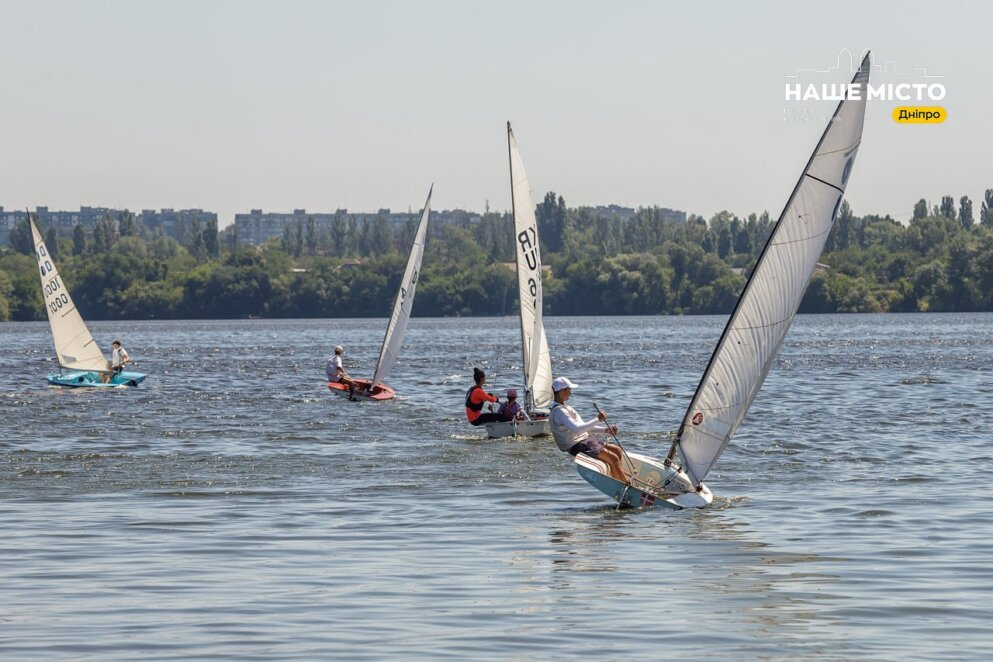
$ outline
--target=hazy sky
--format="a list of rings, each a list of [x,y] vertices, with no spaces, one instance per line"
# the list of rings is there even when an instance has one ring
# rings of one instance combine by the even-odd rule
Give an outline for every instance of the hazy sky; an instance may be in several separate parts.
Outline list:
[[[890,116],[895,102],[869,103],[864,138],[847,196],[856,213],[889,213],[906,220],[916,199],[968,194],[976,202],[993,183],[993,37],[993,2],[675,2],[409,1],[405,2],[75,1],[0,2],[0,204],[8,208],[42,205],[68,210],[83,205],[132,208],[201,207],[219,212],[223,223],[246,210],[417,209],[434,181],[434,208],[510,208],[505,123],[512,121],[536,198],[553,189],[570,204],[662,205],[708,216],[724,208],[739,214],[765,210],[778,215],[825,124],[784,120],[784,83],[799,68],[826,69],[846,47],[856,56],[870,47],[876,63],[892,60],[901,71],[924,67],[947,87],[945,124],[900,126]],[[815,118],[830,115],[835,102],[810,103]],[[816,80],[847,82],[849,73]]]

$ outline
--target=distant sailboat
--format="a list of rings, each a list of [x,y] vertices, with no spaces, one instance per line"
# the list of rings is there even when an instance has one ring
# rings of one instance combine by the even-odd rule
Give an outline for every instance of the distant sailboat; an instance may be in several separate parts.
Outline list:
[[[29,214],[29,219],[47,312],[60,368],[59,374],[47,376],[48,382],[53,385],[68,387],[103,387],[136,386],[146,378],[145,374],[133,372],[120,372],[111,376],[111,365],[98,346],[80,315],[61,279],[34,221]]]
[[[841,101],[823,134],[771,234],[714,351],[664,462],[630,452],[631,486],[612,479],[604,463],[581,454],[576,457],[577,471],[592,485],[625,506],[702,507],[711,503],[713,495],[702,481],[722,453],[761,388],[793,320],[837,214],[862,137],[870,64],[868,52],[852,81],[862,93]]]
[[[485,424],[489,437],[521,436],[537,436],[550,434],[547,409],[552,401],[552,376],[550,356],[542,319],[542,267],[537,230],[537,222],[529,183],[511,126],[507,123],[513,213],[515,224],[515,248],[519,293],[519,312],[521,331],[522,363],[525,389],[524,404],[527,419],[520,421],[498,422]]]
[[[395,397],[395,390],[383,383],[398,358],[411,312],[425,246],[427,228],[430,214],[430,205],[433,188],[433,184],[428,195],[409,255],[406,267],[394,305],[372,379],[355,379],[354,397],[359,399],[378,400],[388,400]],[[339,382],[328,382],[328,388],[334,393],[348,397],[351,391],[347,385]]]

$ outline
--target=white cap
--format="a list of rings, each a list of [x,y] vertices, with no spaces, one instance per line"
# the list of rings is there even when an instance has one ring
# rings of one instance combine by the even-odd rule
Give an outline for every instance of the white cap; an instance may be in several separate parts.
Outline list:
[[[572,389],[577,387],[577,385],[565,377],[560,377],[553,380],[552,385],[552,390],[555,392],[568,388]]]
[[[336,354],[340,354],[344,352],[344,347],[340,345],[336,345],[338,346],[335,346],[334,350]]]

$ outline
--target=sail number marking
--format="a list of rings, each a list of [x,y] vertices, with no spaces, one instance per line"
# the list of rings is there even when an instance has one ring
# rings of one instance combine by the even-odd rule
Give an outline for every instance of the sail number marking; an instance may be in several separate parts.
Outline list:
[[[539,261],[537,245],[536,231],[536,227],[530,227],[519,233],[517,237],[522,257],[529,270],[533,272],[537,271],[539,267]],[[537,297],[538,284],[536,278],[533,276],[528,279],[528,287],[531,297]],[[536,300],[533,307],[537,306]]]
[[[44,286],[44,291],[46,298],[50,296],[58,290],[60,289],[60,284],[58,278],[55,278]]]
[[[62,294],[56,297],[50,302],[48,304],[49,310],[54,313],[61,309],[69,303],[68,297],[66,293],[62,293]]]

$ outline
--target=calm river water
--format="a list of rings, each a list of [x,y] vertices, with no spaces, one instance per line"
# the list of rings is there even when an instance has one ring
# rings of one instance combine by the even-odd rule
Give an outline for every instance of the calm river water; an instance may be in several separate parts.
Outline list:
[[[414,320],[390,382],[403,397],[388,403],[351,403],[330,394],[323,381],[323,363],[335,342],[347,346],[345,366],[362,377],[371,374],[386,320],[327,320],[93,323],[90,328],[105,347],[118,336],[150,378],[136,390],[57,390],[44,385],[54,354],[47,324],[0,324],[0,658],[108,659],[207,657],[558,659],[590,655],[600,659],[787,658],[989,659],[993,652],[993,315],[801,316],[741,430],[706,481],[718,498],[703,512],[619,511],[585,482],[550,440],[490,440],[465,424],[462,403],[474,363],[485,367],[496,390],[520,385],[517,319]],[[546,318],[555,371],[578,382],[572,402],[590,416],[594,399],[620,425],[627,448],[656,455],[665,453],[664,434],[677,426],[725,321],[724,317]]]

